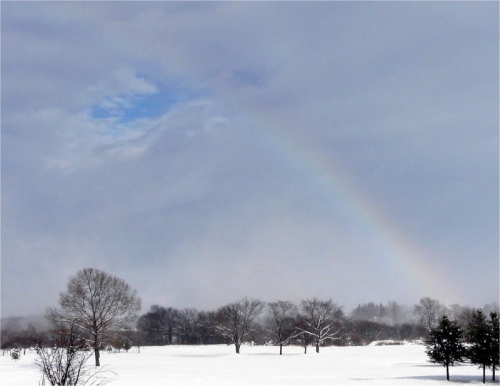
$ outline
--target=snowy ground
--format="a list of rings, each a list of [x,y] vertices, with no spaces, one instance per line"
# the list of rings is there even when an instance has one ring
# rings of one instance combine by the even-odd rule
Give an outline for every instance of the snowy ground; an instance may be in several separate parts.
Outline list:
[[[171,386],[216,385],[240,386],[259,385],[315,386],[324,385],[399,385],[403,386],[426,385],[481,384],[482,372],[475,366],[466,365],[450,368],[451,382],[446,381],[444,367],[427,363],[424,346],[410,344],[399,346],[335,347],[322,347],[319,354],[314,353],[314,347],[309,347],[307,355],[303,355],[303,347],[284,347],[284,356],[279,356],[278,347],[242,346],[240,355],[234,354],[234,346],[187,346],[143,347],[139,354],[135,347],[127,353],[123,352],[114,354],[103,353],[101,357],[102,368],[114,371],[112,386],[147,386],[167,385]],[[0,357],[1,384],[7,386],[28,386],[37,385],[41,377],[34,363],[35,353],[28,352],[17,361],[12,360],[7,353]],[[487,375],[488,381],[491,385],[491,374],[488,370]],[[93,357],[88,361],[91,365]]]

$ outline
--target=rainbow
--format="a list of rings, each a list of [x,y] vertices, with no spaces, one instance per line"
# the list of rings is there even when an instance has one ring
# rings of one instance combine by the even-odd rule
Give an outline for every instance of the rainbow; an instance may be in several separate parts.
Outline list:
[[[272,130],[265,133],[287,157],[302,167],[305,171],[321,179],[332,199],[341,204],[348,216],[370,244],[377,256],[382,256],[383,261],[379,262],[388,268],[390,274],[402,277],[410,292],[418,296],[415,300],[427,296],[436,298],[448,304],[463,297],[462,290],[458,283],[451,282],[447,276],[442,273],[447,271],[440,263],[435,253],[415,244],[403,231],[402,227],[388,218],[380,208],[363,195],[361,188],[356,185],[346,170],[339,167],[340,162],[332,162],[332,156],[326,157],[319,152],[313,150],[313,146],[307,144],[307,138],[290,137],[290,133],[275,129],[277,125],[266,124],[266,130]]]

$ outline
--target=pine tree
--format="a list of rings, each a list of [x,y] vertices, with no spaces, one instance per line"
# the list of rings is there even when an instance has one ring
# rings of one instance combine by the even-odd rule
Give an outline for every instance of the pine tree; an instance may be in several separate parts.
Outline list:
[[[431,329],[429,334],[425,342],[427,348],[426,352],[431,363],[438,363],[446,367],[446,373],[447,379],[449,382],[449,365],[453,366],[464,361],[465,353],[465,349],[462,343],[463,332],[455,321],[451,321],[444,315],[437,326],[437,327]]]
[[[498,368],[500,364],[500,343],[499,318],[497,312],[490,312],[490,320],[489,322],[491,330],[492,337],[491,356],[491,362],[490,366],[492,369],[492,380],[495,381],[495,373]]]
[[[492,359],[492,352],[494,344],[493,333],[491,325],[487,321],[485,316],[481,310],[478,310],[473,313],[472,320],[468,325],[467,332],[467,338],[469,345],[467,356],[471,363],[479,366],[483,371],[483,384],[486,380],[486,367],[492,367],[493,364]]]

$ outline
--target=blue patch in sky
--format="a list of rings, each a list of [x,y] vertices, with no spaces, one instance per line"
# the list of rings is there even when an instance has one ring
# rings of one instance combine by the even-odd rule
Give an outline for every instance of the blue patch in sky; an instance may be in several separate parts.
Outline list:
[[[194,95],[176,90],[170,90],[160,87],[158,92],[149,94],[118,95],[112,98],[107,98],[103,103],[92,106],[90,113],[93,119],[101,119],[116,118],[121,124],[143,118],[152,118],[160,116],[166,113],[177,103],[193,98]]]

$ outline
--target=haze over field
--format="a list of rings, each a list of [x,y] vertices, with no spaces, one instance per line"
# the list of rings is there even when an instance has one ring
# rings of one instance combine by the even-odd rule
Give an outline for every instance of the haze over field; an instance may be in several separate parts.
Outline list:
[[[95,267],[122,278],[140,293],[144,310],[156,303],[166,306],[211,309],[246,296],[267,300],[286,299],[294,301],[310,297],[329,298],[349,308],[363,302],[392,300],[412,305],[425,296],[476,307],[498,299],[499,285],[499,31],[499,2],[74,2],[6,2],[2,4],[2,217],[1,316],[41,314],[47,306],[54,306],[69,277],[84,267]]]

